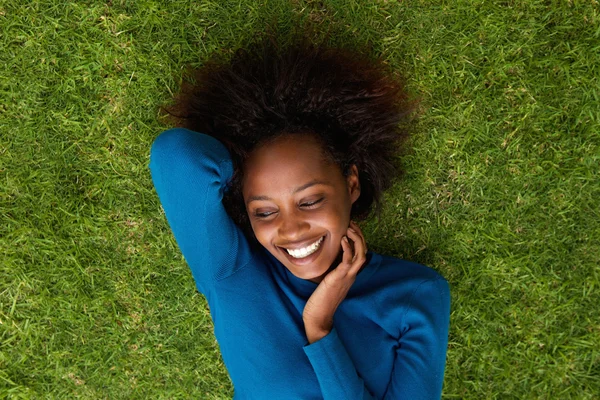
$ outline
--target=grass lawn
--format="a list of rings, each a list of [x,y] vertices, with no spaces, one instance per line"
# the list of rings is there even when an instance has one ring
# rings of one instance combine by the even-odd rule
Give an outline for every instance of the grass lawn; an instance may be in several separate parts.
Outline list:
[[[422,98],[421,115],[412,140],[413,151],[403,159],[409,173],[386,194],[386,207],[379,222],[373,218],[362,225],[372,250],[427,264],[448,278],[452,291],[452,316],[443,397],[461,399],[593,399],[600,395],[600,6],[596,0],[428,1],[405,0],[257,1],[125,1],[0,0],[0,398],[231,398],[233,390],[213,335],[210,315],[168,227],[147,170],[150,143],[166,126],[157,111],[177,91],[185,65],[200,65],[212,52],[230,52],[261,30],[276,15],[282,27],[294,19],[308,19],[335,33],[331,41],[352,41],[385,58],[392,67],[407,76],[411,91]]]

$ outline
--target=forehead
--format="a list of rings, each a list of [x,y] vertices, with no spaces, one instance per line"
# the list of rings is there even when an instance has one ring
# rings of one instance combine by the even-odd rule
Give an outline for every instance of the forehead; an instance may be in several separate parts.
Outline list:
[[[327,160],[321,143],[311,135],[303,134],[287,135],[276,138],[274,141],[262,145],[253,151],[244,164],[244,175],[243,190],[244,196],[282,192],[290,192],[295,188],[307,183],[312,180],[325,180],[333,183],[341,177],[341,171],[337,165]]]

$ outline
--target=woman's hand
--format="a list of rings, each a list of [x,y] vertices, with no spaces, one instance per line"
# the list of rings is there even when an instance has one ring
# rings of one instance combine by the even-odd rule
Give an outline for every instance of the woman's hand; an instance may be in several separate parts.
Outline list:
[[[333,316],[339,305],[344,300],[358,273],[366,260],[367,249],[364,237],[358,226],[352,221],[345,237],[341,241],[343,253],[342,262],[325,276],[308,300],[303,311],[303,319],[308,342],[312,343],[328,335],[333,326]],[[353,245],[349,243],[348,238],[352,241]]]

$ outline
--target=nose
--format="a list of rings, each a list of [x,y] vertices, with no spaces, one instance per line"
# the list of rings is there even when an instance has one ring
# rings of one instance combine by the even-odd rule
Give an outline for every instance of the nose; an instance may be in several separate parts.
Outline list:
[[[281,239],[292,242],[299,239],[304,238],[305,234],[309,231],[310,225],[297,211],[294,211],[281,215],[280,222],[278,229],[278,234]]]

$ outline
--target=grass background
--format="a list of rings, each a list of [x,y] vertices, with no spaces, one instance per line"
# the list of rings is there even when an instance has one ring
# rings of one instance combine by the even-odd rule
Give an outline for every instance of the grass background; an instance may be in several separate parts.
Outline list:
[[[214,339],[209,312],[172,237],[154,191],[147,166],[151,141],[166,127],[156,110],[176,93],[185,65],[200,65],[213,52],[229,52],[264,28],[274,15],[282,26],[298,18],[338,33],[332,40],[351,40],[370,49],[407,76],[410,89],[422,97],[422,114],[412,141],[413,151],[403,159],[409,174],[388,193],[381,221],[371,220],[363,225],[372,249],[432,266],[448,278],[452,288],[452,311],[444,398],[475,399],[488,398],[593,399],[600,394],[600,215],[600,89],[600,6],[596,0],[446,1],[389,0],[273,1],[26,1],[0,0],[0,398],[231,398],[233,391]]]

